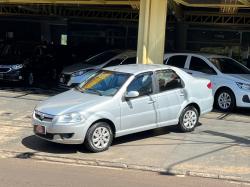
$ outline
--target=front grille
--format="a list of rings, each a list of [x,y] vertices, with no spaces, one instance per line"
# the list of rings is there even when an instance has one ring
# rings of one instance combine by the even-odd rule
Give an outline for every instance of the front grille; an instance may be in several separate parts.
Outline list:
[[[46,122],[52,122],[52,121],[54,117],[54,116],[42,113],[36,111],[35,114],[35,118],[41,121]]]
[[[6,73],[10,71],[12,69],[8,68],[0,68],[0,73]]]

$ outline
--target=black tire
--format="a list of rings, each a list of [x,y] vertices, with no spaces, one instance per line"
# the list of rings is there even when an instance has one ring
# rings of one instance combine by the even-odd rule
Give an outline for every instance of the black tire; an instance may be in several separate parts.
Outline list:
[[[226,89],[221,89],[220,91],[216,93],[215,98],[215,107],[220,110],[224,112],[229,112],[233,111],[236,105],[236,101],[234,93],[229,89],[225,88]],[[228,101],[226,104],[225,101],[226,103],[225,99],[223,103],[222,99],[223,101],[223,98],[227,98],[228,100]],[[230,105],[228,102],[230,101]]]
[[[30,87],[34,85],[35,81],[34,73],[32,72],[28,72],[25,77],[24,80],[24,82],[25,86],[26,86]]]
[[[179,119],[179,123],[178,125],[181,131],[184,132],[189,132],[193,131],[198,124],[199,122],[199,115],[197,109],[193,106],[189,106],[185,108],[182,112]],[[187,117],[191,115],[190,119]],[[196,119],[196,120],[193,119],[197,118]]]
[[[86,148],[90,151],[95,153],[104,151],[109,149],[110,145],[111,145],[113,140],[113,136],[114,136],[111,128],[110,125],[104,122],[99,122],[97,123],[96,123],[89,128],[86,135],[84,145],[85,143]],[[96,144],[94,142],[94,137],[95,137],[94,133],[95,133],[99,130],[97,129],[102,130],[100,129],[105,129],[105,133],[106,132],[106,130],[109,135],[109,139],[105,144],[103,147],[98,147],[97,143],[98,143],[98,139]],[[99,137],[99,141],[105,141],[104,139],[104,135],[97,137],[97,140]]]

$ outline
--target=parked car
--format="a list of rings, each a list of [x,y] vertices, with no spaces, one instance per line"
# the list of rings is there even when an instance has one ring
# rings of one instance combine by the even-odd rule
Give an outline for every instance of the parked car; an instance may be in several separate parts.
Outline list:
[[[113,138],[160,127],[178,124],[181,130],[185,132],[193,131],[199,120],[199,116],[211,111],[213,104],[212,86],[210,80],[199,78],[195,78],[181,70],[177,68],[163,65],[149,65],[136,64],[132,65],[127,65],[110,67],[99,71],[96,75],[81,84],[77,87],[56,96],[50,98],[37,106],[34,111],[32,123],[34,127],[34,133],[39,137],[49,141],[65,144],[80,144],[84,143],[89,150],[93,152],[100,152],[108,149],[112,142]]]
[[[40,44],[32,42],[13,42],[7,44],[4,46],[0,55],[0,80],[5,81],[10,81],[12,82],[17,81],[22,82],[31,87],[36,82],[44,80],[47,82],[51,80],[58,80],[58,75],[62,71],[63,67],[68,65],[73,62],[73,57],[71,53],[65,48],[60,46],[56,46]]]
[[[182,69],[188,73],[196,77],[201,77],[205,78],[210,79],[213,84],[213,94],[215,98],[215,102],[214,105],[219,109],[227,112],[232,110],[236,107],[250,107],[250,70],[246,67],[240,63],[231,58],[223,56],[210,54],[179,53],[173,53],[171,54],[166,54],[164,58],[164,63],[168,65],[175,66]]]
[[[26,59],[31,55],[34,48],[36,44],[32,43],[22,43],[24,42],[12,43],[12,42],[4,45],[2,48],[0,56],[0,81],[23,81],[30,80],[31,76],[26,69],[27,62]]]
[[[120,65],[129,64],[135,64],[136,62],[136,51],[130,50],[123,51],[119,50],[109,50],[111,51],[106,51],[98,54],[84,61],[65,68],[62,73],[59,80],[60,84],[60,86],[65,87],[73,87],[77,85],[85,80],[91,75],[101,69],[105,67]]]

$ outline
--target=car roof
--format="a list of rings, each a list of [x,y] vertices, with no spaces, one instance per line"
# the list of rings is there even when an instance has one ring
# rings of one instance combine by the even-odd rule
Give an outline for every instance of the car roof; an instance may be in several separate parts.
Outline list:
[[[155,71],[163,69],[169,69],[170,67],[166,65],[156,64],[131,64],[129,65],[123,65],[115,66],[104,68],[104,70],[113,71],[121,72],[126,73],[133,74],[137,74],[150,71]]]
[[[229,57],[221,55],[214,54],[204,53],[166,53],[165,56],[169,56],[172,55],[170,56],[175,55],[197,55],[202,56],[206,58],[229,58]]]

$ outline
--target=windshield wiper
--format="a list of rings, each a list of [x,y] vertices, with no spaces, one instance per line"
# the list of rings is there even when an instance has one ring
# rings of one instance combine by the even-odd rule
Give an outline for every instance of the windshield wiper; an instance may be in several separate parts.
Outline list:
[[[93,88],[88,88],[90,89],[86,89],[92,91],[96,93],[101,96],[103,96],[103,95],[100,91]]]

